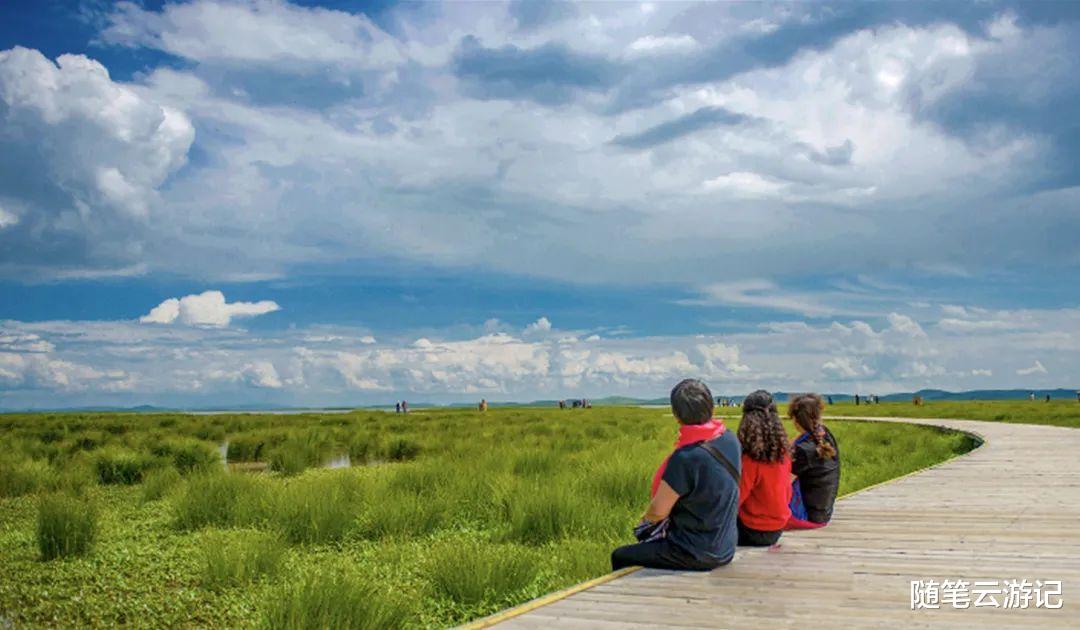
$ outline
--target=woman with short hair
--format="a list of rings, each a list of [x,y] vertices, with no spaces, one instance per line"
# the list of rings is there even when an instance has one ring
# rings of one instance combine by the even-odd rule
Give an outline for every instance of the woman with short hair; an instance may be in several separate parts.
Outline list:
[[[679,424],[679,436],[674,450],[655,473],[651,491],[651,503],[634,533],[640,542],[615,549],[611,558],[613,570],[635,565],[663,569],[709,570],[730,562],[734,554],[737,540],[736,517],[738,502],[740,452],[738,439],[726,428],[721,420],[713,417],[714,404],[711,392],[702,381],[688,379],[677,384],[671,393],[671,408]]]

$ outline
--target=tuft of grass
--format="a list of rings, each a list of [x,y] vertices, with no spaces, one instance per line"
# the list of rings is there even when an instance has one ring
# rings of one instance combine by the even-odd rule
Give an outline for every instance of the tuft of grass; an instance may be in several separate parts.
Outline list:
[[[415,441],[405,438],[395,438],[386,446],[386,456],[389,461],[409,461],[415,459],[421,451],[421,446]]]
[[[290,481],[280,493],[271,518],[289,541],[299,543],[323,543],[343,540],[356,528],[358,518],[364,509],[364,489],[359,479],[348,471],[317,471]]]
[[[39,502],[37,524],[37,539],[40,555],[43,560],[84,555],[90,551],[97,534],[97,511],[95,506],[88,501],[63,494],[55,494],[43,497]]]
[[[221,527],[253,525],[266,520],[272,504],[272,488],[267,480],[260,477],[245,475],[232,475],[221,472],[195,476],[188,479],[174,498],[172,505],[174,527],[183,530],[192,530],[211,525]]]
[[[147,454],[110,448],[97,453],[94,464],[99,483],[106,485],[118,484],[123,485],[132,485],[141,482],[144,476],[149,470],[158,466],[160,462],[154,457]]]
[[[170,459],[178,472],[183,475],[195,472],[202,472],[221,467],[220,455],[216,449],[203,442],[195,440],[165,442],[154,447],[151,451],[154,455]]]
[[[529,450],[518,456],[513,465],[513,470],[516,475],[531,477],[541,477],[546,476],[555,471],[561,462],[558,454],[547,450]]]
[[[280,571],[286,549],[284,543],[275,534],[254,530],[228,530],[212,532],[206,535],[201,546],[202,560],[202,584],[213,590],[244,585],[259,579],[277,575]]]
[[[167,495],[179,485],[182,479],[180,473],[174,468],[170,466],[152,471],[147,474],[142,484],[142,502],[148,502],[155,501],[165,497]]]
[[[413,612],[402,597],[378,586],[378,582],[343,569],[321,570],[304,575],[282,587],[270,598],[264,610],[261,627],[274,630],[321,630],[326,628],[367,630],[401,628],[412,624]]]
[[[518,545],[497,545],[473,539],[462,539],[447,542],[433,549],[426,567],[426,576],[438,595],[464,607],[499,604],[511,601],[515,595],[533,582],[537,575],[539,564],[534,551]]]
[[[47,462],[36,460],[26,460],[6,455],[0,461],[0,497],[16,497],[34,493],[42,489],[55,485],[57,481],[57,475]]]
[[[532,488],[521,488],[519,494],[508,499],[509,529],[508,540],[534,545],[538,545],[561,539],[580,532],[585,528],[589,513],[595,508],[569,486],[561,484],[553,485],[542,484]]]

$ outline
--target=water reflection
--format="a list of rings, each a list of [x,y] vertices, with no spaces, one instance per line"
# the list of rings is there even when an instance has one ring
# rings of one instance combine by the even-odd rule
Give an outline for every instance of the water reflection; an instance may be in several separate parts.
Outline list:
[[[351,459],[349,453],[344,453],[331,458],[323,463],[323,468],[331,469],[346,468],[351,466]]]

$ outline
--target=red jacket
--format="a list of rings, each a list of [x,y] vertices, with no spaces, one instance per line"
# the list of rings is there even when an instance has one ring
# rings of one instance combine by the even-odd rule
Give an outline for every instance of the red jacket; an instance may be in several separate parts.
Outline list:
[[[791,460],[786,454],[781,462],[772,463],[755,461],[744,453],[741,459],[742,469],[741,473],[738,517],[746,527],[761,531],[777,531],[783,529],[791,514],[789,505],[791,497]]]

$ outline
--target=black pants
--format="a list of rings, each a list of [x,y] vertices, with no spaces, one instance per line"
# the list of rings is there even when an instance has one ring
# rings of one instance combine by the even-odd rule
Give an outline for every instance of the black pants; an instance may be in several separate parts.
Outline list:
[[[725,563],[707,562],[699,560],[678,546],[665,539],[655,541],[633,544],[620,547],[614,550],[611,557],[613,571],[630,566],[641,566],[646,568],[707,571],[720,566]]]
[[[739,519],[737,523],[738,531],[738,546],[754,546],[759,547],[766,546],[770,546],[778,542],[782,534],[782,530],[774,531],[762,531],[753,529],[748,527]]]

